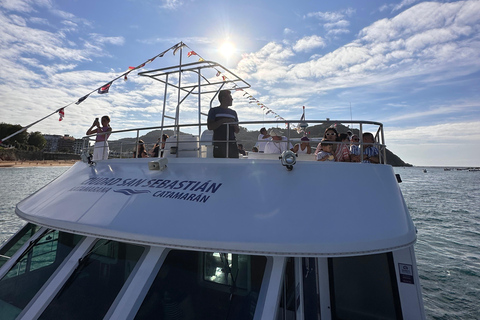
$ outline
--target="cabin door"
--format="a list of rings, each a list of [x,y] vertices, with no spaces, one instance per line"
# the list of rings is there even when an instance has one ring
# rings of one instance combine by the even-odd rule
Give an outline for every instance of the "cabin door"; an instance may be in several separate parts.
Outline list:
[[[320,320],[320,299],[319,290],[318,271],[316,259],[312,258],[288,258],[283,279],[282,297],[279,311],[277,316],[277,320],[302,320],[300,319],[316,320]]]

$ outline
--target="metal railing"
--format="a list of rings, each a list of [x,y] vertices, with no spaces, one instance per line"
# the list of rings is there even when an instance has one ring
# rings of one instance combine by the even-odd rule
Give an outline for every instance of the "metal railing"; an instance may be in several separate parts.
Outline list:
[[[380,122],[366,121],[340,120],[329,120],[308,120],[308,127],[305,128],[303,133],[298,133],[299,124],[299,120],[277,121],[247,121],[227,123],[227,136],[225,140],[202,139],[202,135],[192,134],[188,132],[203,132],[207,131],[207,123],[186,124],[182,125],[177,124],[173,125],[129,129],[113,131],[106,133],[101,133],[97,135],[109,134],[108,141],[110,145],[110,153],[109,158],[133,158],[134,152],[138,147],[141,136],[141,132],[148,132],[159,129],[162,133],[169,130],[178,133],[171,137],[167,141],[167,147],[160,150],[165,152],[171,156],[182,157],[185,151],[196,151],[194,150],[183,150],[182,145],[191,144],[195,144],[198,152],[202,146],[210,145],[216,142],[221,142],[226,143],[228,155],[229,142],[228,135],[230,125],[238,125],[250,132],[249,127],[254,127],[255,134],[251,133],[249,134],[258,136],[259,127],[270,127],[283,132],[288,145],[302,142],[301,138],[305,133],[310,131],[318,125],[322,125],[328,129],[334,124],[346,130],[348,130],[359,137],[359,143],[361,163],[363,160],[365,145],[362,138],[363,133],[368,132],[372,133],[375,139],[375,146],[379,151],[380,163],[386,164],[386,148],[384,136],[383,126]],[[97,134],[83,137],[83,153],[93,153],[94,143]],[[310,144],[320,142],[324,136],[322,132],[315,134],[308,134]],[[261,140],[254,139],[242,140],[242,134],[237,134],[236,142],[246,145],[259,142]],[[130,137],[115,140],[111,139],[126,134]],[[343,142],[338,141],[328,141],[338,145]],[[144,141],[153,147],[154,142],[150,141]],[[186,141],[182,138],[188,136],[190,140]],[[316,147],[311,145],[312,149]]]

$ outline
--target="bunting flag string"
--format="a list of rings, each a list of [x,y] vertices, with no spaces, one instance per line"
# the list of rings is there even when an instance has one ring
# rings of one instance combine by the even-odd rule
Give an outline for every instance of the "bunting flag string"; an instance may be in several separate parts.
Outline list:
[[[55,114],[59,113],[59,121],[63,120],[65,113],[64,109],[68,107],[73,104],[78,105],[87,99],[92,93],[96,92],[100,94],[107,93],[109,89],[113,82],[123,77],[126,82],[127,76],[130,72],[139,69],[143,67],[147,64],[153,62],[156,58],[164,56],[169,50],[174,50],[174,54],[181,48],[186,46],[182,41],[176,44],[150,59],[141,64],[136,67],[129,67],[129,70],[123,73],[119,76],[115,78],[105,85],[102,86],[93,90],[89,93],[80,98],[76,102],[72,102],[62,107],[42,118],[24,127],[12,134],[0,140],[0,144],[12,137],[17,135],[31,127],[36,124],[50,117]]]
[[[76,102],[72,102],[60,108],[46,116],[24,127],[11,135],[0,140],[2,142],[26,130],[32,126],[46,119],[55,114],[59,113],[59,121],[63,120],[65,113],[64,109],[73,104],[78,105],[85,101],[92,93],[96,92],[99,94],[103,94],[108,93],[112,84],[119,79],[122,78],[126,81],[128,80],[128,75],[133,71],[142,68],[147,64],[153,62],[156,58],[164,56],[168,51],[173,50],[173,55],[175,55],[180,49],[188,46],[182,42],[180,42],[142,63],[136,67],[129,67],[128,70],[101,87],[95,89],[80,98]],[[273,114],[277,119],[286,120],[268,107],[266,106],[243,89],[237,88],[235,84],[233,89],[246,92],[242,96],[248,95],[251,99],[250,103],[256,103],[260,106],[262,110],[267,110],[267,114]],[[206,61],[198,53],[192,50],[187,53],[187,57],[197,56],[199,57],[198,61]],[[227,81],[228,79],[227,75],[222,74],[220,70],[216,70],[217,72],[216,76],[219,77],[221,76],[223,81]]]
[[[266,114],[266,115],[271,114],[273,114],[275,118],[280,119],[278,120],[286,121],[286,120],[268,107],[266,106],[257,99],[243,89],[239,88],[238,87],[237,89],[235,84],[233,89],[237,91],[245,91],[243,95],[244,98],[247,94],[248,103],[255,103],[260,106],[262,110],[268,110]],[[199,57],[199,61],[205,61],[202,56],[201,56],[195,51],[186,45],[185,46],[192,50],[187,53],[187,57],[191,57],[191,56],[195,55]],[[219,70],[215,68],[217,72],[215,77],[219,77],[221,76],[223,81],[227,81],[228,77],[225,75]]]

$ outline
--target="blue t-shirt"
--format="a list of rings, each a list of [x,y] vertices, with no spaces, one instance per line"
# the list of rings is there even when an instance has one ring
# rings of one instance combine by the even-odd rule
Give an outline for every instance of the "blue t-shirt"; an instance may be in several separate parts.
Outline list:
[[[208,122],[213,122],[223,118],[230,118],[237,122],[238,122],[237,113],[233,110],[228,108],[218,107],[214,107],[209,110],[208,117]],[[227,140],[227,125],[223,124],[214,130],[213,136],[213,140]],[[229,140],[235,140],[234,126],[230,124],[229,129]]]

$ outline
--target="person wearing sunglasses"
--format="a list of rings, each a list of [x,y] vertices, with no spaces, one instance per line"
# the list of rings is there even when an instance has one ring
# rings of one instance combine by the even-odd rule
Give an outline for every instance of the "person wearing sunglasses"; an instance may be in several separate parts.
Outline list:
[[[331,141],[333,142],[337,141],[338,135],[338,133],[336,129],[332,127],[330,127],[326,129],[324,133],[323,140],[327,141]],[[321,143],[319,143],[315,151],[315,157],[321,150]],[[334,143],[333,147],[334,151],[333,149],[334,153],[336,149],[336,146]]]

